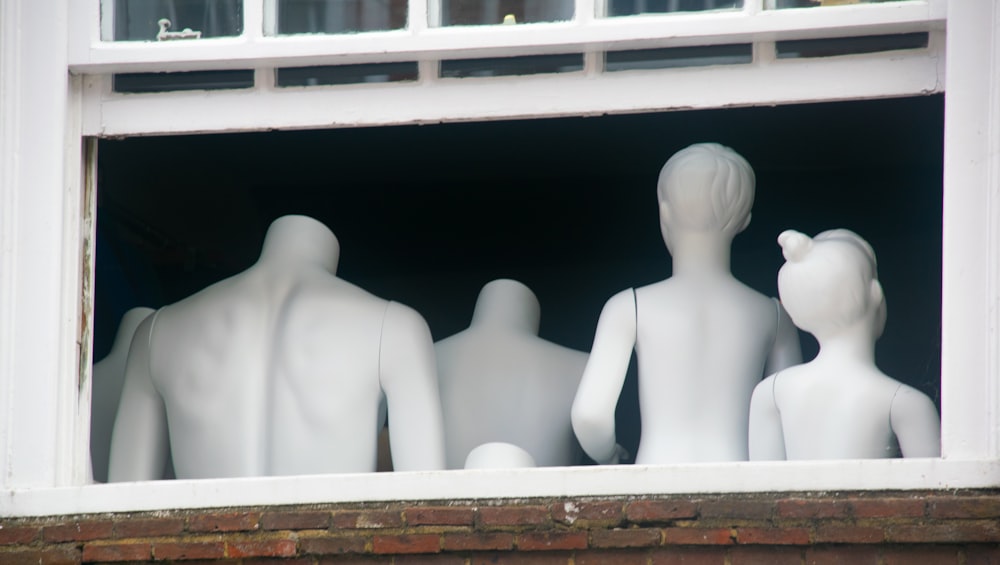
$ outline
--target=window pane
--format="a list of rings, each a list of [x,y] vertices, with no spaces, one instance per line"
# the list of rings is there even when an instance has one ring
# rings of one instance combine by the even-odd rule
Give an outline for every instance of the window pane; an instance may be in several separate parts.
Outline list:
[[[278,34],[315,33],[338,33],[398,29],[406,26],[407,8],[407,0],[278,0]]]
[[[304,86],[331,85],[384,82],[397,82],[418,80],[418,68],[416,62],[365,64],[333,66],[323,66],[277,69],[276,76],[276,84],[281,87]]]
[[[733,64],[747,64],[752,62],[752,44],[732,44],[726,45],[668,48],[622,51],[614,51],[606,53],[605,70],[610,72],[643,69],[655,69]]]
[[[459,60],[445,60],[440,63],[440,77],[447,78],[488,77],[502,76],[525,75],[579,71],[583,69],[583,54],[567,54],[565,55],[548,55],[502,58],[494,58]]]
[[[116,0],[114,12],[114,39],[118,41],[156,41],[161,30],[161,20],[167,20],[165,31],[177,33],[188,30],[194,34],[200,33],[201,38],[232,36],[237,36],[242,34],[242,0]]]
[[[169,73],[131,73],[115,74],[113,78],[113,88],[114,92],[131,93],[141,93],[198,90],[216,90],[250,88],[254,87],[254,70],[217,70],[215,71],[200,71]]]
[[[834,6],[858,4],[867,4],[888,2],[901,1],[899,0],[775,0],[774,7],[778,9],[793,8],[816,7]]]
[[[442,25],[484,25],[510,23],[529,23],[568,20],[573,18],[574,0],[441,0],[441,11]]]
[[[726,9],[738,9],[743,7],[743,0],[609,0],[608,11],[609,16],[619,16],[652,13],[687,12]]]
[[[776,54],[778,58],[803,58],[824,57],[870,53],[908,49],[920,49],[928,47],[929,34],[925,33],[904,34],[820,39],[776,41]]]

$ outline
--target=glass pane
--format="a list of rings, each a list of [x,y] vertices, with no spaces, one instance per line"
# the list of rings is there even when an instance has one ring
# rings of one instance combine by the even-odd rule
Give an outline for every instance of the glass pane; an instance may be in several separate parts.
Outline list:
[[[216,70],[167,73],[131,73],[115,74],[113,78],[113,88],[114,92],[131,93],[140,93],[197,90],[216,90],[250,88],[254,87],[254,70]]]
[[[569,20],[573,18],[574,0],[441,0],[441,11],[442,25],[479,25],[547,22]]]
[[[791,58],[808,58],[869,53],[908,49],[919,49],[927,47],[929,35],[925,32],[921,33],[820,39],[776,41],[776,55],[778,59]]]
[[[747,64],[752,62],[752,44],[732,44],[726,45],[670,48],[607,52],[605,62],[605,70],[610,72],[643,69],[657,69],[732,64]]]
[[[564,54],[500,58],[493,58],[458,60],[446,60],[440,62],[440,77],[447,78],[488,77],[522,75],[579,71],[583,69],[583,54]]]
[[[116,0],[114,14],[114,39],[118,41],[155,41],[159,39],[203,38],[241,35],[243,26],[242,15],[242,0]]]
[[[608,16],[618,16],[653,13],[687,12],[726,9],[740,9],[743,5],[743,0],[609,0],[608,9]]]
[[[337,33],[399,29],[405,27],[407,15],[407,0],[278,0],[278,34],[314,33]]]
[[[276,72],[276,84],[281,87],[329,85],[387,82],[417,81],[418,76],[417,62],[402,62],[400,63],[362,64],[352,65],[302,67],[298,68],[279,68]]]
[[[834,6],[858,4],[867,4],[888,2],[901,1],[899,0],[774,0],[774,7],[778,9]]]

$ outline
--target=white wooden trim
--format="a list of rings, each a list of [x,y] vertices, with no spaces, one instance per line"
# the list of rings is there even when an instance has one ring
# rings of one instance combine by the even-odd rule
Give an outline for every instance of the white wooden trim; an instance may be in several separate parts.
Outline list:
[[[97,39],[86,45],[74,45],[70,55],[70,70],[75,73],[148,72],[361,63],[387,61],[468,58],[601,50],[612,48],[641,48],[879,34],[901,33],[943,28],[944,22],[931,2],[913,1],[818,9],[768,11],[752,14],[741,11],[650,15],[504,26],[460,26],[422,29],[416,25],[410,29],[338,35],[299,35],[275,37],[245,36],[169,42],[102,42]],[[78,17],[93,17],[93,13],[80,10]],[[414,0],[413,10],[426,0]]]

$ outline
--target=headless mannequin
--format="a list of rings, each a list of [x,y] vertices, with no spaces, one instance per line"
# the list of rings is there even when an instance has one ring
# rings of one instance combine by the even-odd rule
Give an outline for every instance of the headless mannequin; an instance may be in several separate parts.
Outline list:
[[[129,310],[121,319],[110,353],[93,365],[91,417],[91,435],[90,448],[93,478],[99,482],[107,482],[109,457],[112,431],[125,377],[126,362],[131,342],[136,329],[143,320],[155,311],[151,308],[138,307]]]
[[[464,465],[464,469],[495,469],[528,468],[536,467],[536,463],[530,453],[515,445],[502,442],[491,442],[478,446],[470,451]]]
[[[664,281],[618,293],[607,301],[599,320],[590,357],[572,409],[573,427],[586,453],[598,463],[617,463],[623,454],[615,435],[615,409],[634,347],[637,356],[641,435],[635,463],[646,464],[746,460],[749,404],[753,389],[764,375],[802,361],[797,332],[779,304],[742,284],[730,273],[730,249],[732,238],[749,224],[754,188],[753,171],[743,158],[730,149],[716,144],[695,144],[673,155],[661,170],[658,185],[661,232],[673,259],[673,275]]]
[[[445,461],[432,339],[424,319],[410,308],[374,296],[335,276],[340,247],[334,235],[320,222],[304,216],[285,216],[275,221],[268,230],[259,261],[245,271],[162,309],[139,325],[128,361],[125,386],[112,440],[110,481],[158,479],[169,442],[177,478],[197,478],[375,471],[377,436],[383,424],[385,402],[395,425],[391,441],[395,470],[440,469]]]
[[[924,394],[881,373],[874,363],[874,344],[884,328],[886,313],[884,296],[877,275],[874,253],[866,242],[849,230],[830,230],[812,239],[796,231],[786,231],[778,238],[787,261],[779,273],[779,292],[795,325],[815,335],[821,347],[815,360],[768,377],[755,390],[751,407],[750,448],[751,459],[817,459],[909,457],[935,457],[940,455],[940,422],[934,403]]]
[[[444,414],[448,468],[462,468],[471,450],[485,442],[508,442],[526,450],[539,466],[563,466],[578,463],[579,451],[570,422],[570,406],[586,362],[587,354],[555,344],[538,337],[540,309],[537,299],[529,288],[515,280],[501,279],[486,284],[480,291],[470,328],[436,343],[442,404]]]

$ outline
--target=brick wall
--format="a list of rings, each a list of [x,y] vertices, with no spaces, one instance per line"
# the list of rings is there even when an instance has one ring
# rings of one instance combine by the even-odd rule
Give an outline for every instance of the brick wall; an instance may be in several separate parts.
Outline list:
[[[147,562],[176,562],[186,564],[300,565],[349,564],[435,565],[480,565],[502,563],[525,565],[676,565],[812,564],[889,565],[1000,565],[1000,490],[983,491],[900,493],[839,493],[647,497],[631,499],[544,499],[513,501],[466,501],[247,508],[36,518],[0,519],[0,565]]]

